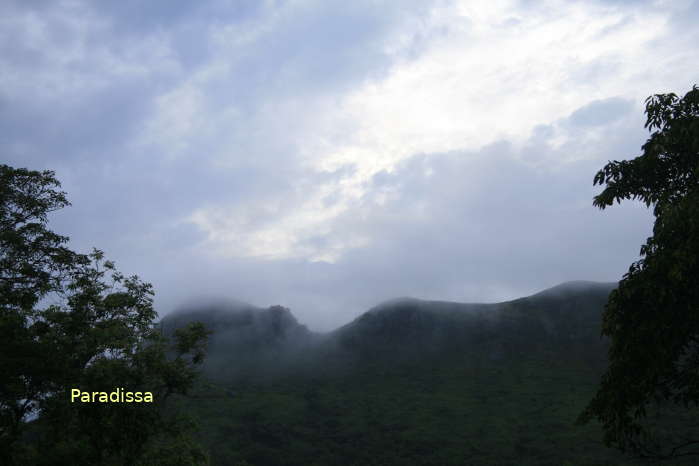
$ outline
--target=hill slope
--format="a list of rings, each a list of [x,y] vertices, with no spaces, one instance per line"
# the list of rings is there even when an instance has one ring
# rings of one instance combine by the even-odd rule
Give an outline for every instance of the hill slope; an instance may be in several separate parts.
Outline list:
[[[170,335],[175,329],[193,321],[200,321],[212,332],[208,344],[205,371],[210,375],[220,379],[245,378],[256,376],[272,376],[294,365],[300,354],[305,352],[319,337],[299,323],[288,309],[281,306],[272,306],[265,309],[235,301],[220,301],[181,309],[163,319],[161,325],[165,334]]]
[[[528,297],[496,304],[470,304],[401,299],[380,304],[339,329],[322,335],[309,332],[285,310],[257,309],[197,312],[186,317],[206,317],[215,330],[208,370],[209,381],[203,384],[193,398],[179,401],[199,419],[204,443],[210,447],[213,465],[229,465],[244,460],[252,466],[275,465],[625,465],[638,464],[601,444],[601,431],[598,425],[576,426],[574,420],[595,391],[606,362],[606,342],[600,338],[601,313],[613,284],[569,282]]]
[[[519,354],[558,351],[563,349],[598,353],[603,344],[600,338],[601,312],[614,283],[568,282],[527,297],[495,304],[474,304],[401,298],[383,303],[369,310],[347,325],[326,334],[317,334],[298,323],[290,311],[280,306],[263,309],[241,302],[218,302],[180,310],[163,319],[162,324],[166,332],[194,320],[203,321],[213,332],[209,347],[209,366],[220,361],[238,365],[242,359],[253,360],[257,357],[298,355],[304,353],[306,362],[316,356],[330,358],[379,359],[385,357],[411,360],[438,355],[445,351],[467,352],[490,360]]]
[[[410,299],[393,300],[373,308],[351,323],[333,332],[330,337],[339,341],[340,347],[367,357],[418,358],[450,351],[469,353],[476,357],[494,360],[525,354],[540,354],[565,352],[569,356],[598,355],[604,343],[600,338],[601,311],[614,284],[587,282],[569,282],[528,297],[496,304],[470,304]]]

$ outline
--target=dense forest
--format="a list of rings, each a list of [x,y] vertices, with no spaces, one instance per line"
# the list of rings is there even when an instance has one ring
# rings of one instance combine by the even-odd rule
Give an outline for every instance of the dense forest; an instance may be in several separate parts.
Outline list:
[[[603,305],[613,284],[569,283],[516,301],[486,305],[400,300],[379,305],[347,325],[327,334],[313,334],[298,324],[286,310],[237,308],[192,310],[164,319],[165,327],[183,318],[199,318],[220,332],[212,336],[203,380],[192,398],[180,400],[180,406],[195,413],[201,428],[201,441],[210,448],[212,464],[234,464],[245,459],[249,464],[386,464],[621,464],[620,456],[603,448],[598,426],[574,428],[575,419],[594,390],[605,363],[606,342],[598,336]],[[235,335],[247,335],[244,346]]]
[[[165,329],[197,318],[215,330],[210,340],[204,379],[190,398],[177,400],[179,408],[192,412],[201,427],[200,439],[210,452],[212,464],[403,465],[519,464],[526,465],[630,465],[639,463],[603,446],[600,425],[576,426],[575,419],[593,394],[607,361],[608,342],[599,336],[603,306],[615,284],[573,281],[515,301],[493,304],[468,304],[401,299],[379,305],[347,325],[327,334],[314,334],[298,323],[288,310],[278,307],[259,309],[239,303],[181,311],[163,320]],[[697,413],[693,411],[666,422],[668,427],[686,425]],[[672,464],[694,464],[676,460]]]

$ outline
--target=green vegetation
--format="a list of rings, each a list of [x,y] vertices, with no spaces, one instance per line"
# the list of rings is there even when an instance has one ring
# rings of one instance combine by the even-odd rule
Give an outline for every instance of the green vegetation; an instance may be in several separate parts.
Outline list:
[[[213,464],[231,464],[244,457],[251,465],[464,465],[522,464],[529,465],[592,464],[631,465],[600,444],[598,428],[573,429],[572,424],[578,411],[592,390],[595,376],[590,370],[557,365],[535,360],[512,361],[500,367],[471,367],[455,357],[438,365],[425,364],[403,369],[369,370],[338,379],[284,379],[275,383],[254,385],[238,389],[234,399],[202,399],[193,404],[203,426],[202,440],[210,449]]]
[[[647,127],[653,132],[643,148],[643,154],[633,160],[609,162],[595,177],[595,184],[606,184],[606,188],[593,201],[601,209],[626,199],[639,199],[652,208],[655,218],[653,234],[641,248],[641,259],[631,265],[616,291],[611,294],[604,316],[603,334],[611,339],[609,367],[595,396],[580,418],[582,423],[596,417],[604,424],[606,443],[648,458],[670,458],[699,455],[699,425],[696,421],[699,399],[699,88],[695,87],[682,98],[669,94],[654,95],[646,101]],[[683,417],[687,422],[677,422]]]
[[[254,330],[261,340],[247,342],[261,351],[241,354],[212,335],[209,365],[204,367],[210,382],[201,383],[191,398],[178,398],[179,406],[194,413],[201,427],[200,441],[209,448],[212,464],[289,465],[494,465],[631,465],[640,463],[603,445],[601,425],[575,426],[575,418],[592,395],[606,364],[607,342],[599,338],[602,310],[613,284],[571,283],[525,298],[505,303],[486,305],[400,300],[376,307],[343,328],[325,335],[308,334],[305,344],[284,335],[297,335],[296,321],[285,319],[286,327],[271,319],[264,322],[277,329],[276,340],[261,328]],[[245,333],[254,323],[243,317],[246,312],[233,308],[227,311],[206,309],[164,319],[201,318],[230,335]],[[296,348],[296,359],[279,359],[280,368],[271,368],[270,347],[282,355]],[[244,373],[224,371],[223,359],[235,367],[241,359],[250,369]]]
[[[123,277],[98,249],[87,255],[77,254],[64,246],[68,239],[47,229],[47,214],[68,205],[65,194],[57,190],[60,185],[51,171],[37,172],[0,165],[0,382],[0,464],[72,464],[76,465],[173,464],[203,464],[207,460],[202,450],[188,439],[189,422],[164,407],[171,394],[185,394],[194,384],[196,373],[193,367],[202,361],[206,333],[202,325],[194,323],[176,332],[175,345],[171,348],[155,328],[151,286],[135,276]],[[74,387],[83,391],[111,392],[119,388],[128,391],[152,392],[154,403],[72,403],[69,394]]]

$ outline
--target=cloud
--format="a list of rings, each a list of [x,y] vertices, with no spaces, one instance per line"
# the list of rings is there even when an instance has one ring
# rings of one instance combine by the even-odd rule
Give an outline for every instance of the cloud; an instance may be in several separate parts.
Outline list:
[[[137,272],[156,286],[158,310],[166,313],[189,295],[220,294],[260,304],[289,304],[302,321],[318,328],[332,327],[380,300],[399,295],[486,301],[516,297],[568,279],[617,279],[636,255],[652,221],[646,211],[631,205],[601,213],[590,207],[592,175],[608,160],[636,156],[644,139],[642,101],[649,93],[687,90],[696,78],[696,32],[685,20],[697,15],[696,2],[587,2],[495,0],[481,5],[455,0],[380,2],[218,0],[209,2],[2,2],[0,10],[0,150],[8,164],[56,170],[74,206],[52,218],[55,229],[72,237],[74,248],[100,247],[128,273]]]
[[[609,98],[607,99],[594,101],[580,108],[572,113],[570,117],[571,124],[579,126],[600,126],[608,124],[612,122],[617,118],[628,112],[633,106],[633,102],[625,99],[617,98]]]
[[[571,117],[570,125],[589,123],[596,112],[606,120],[613,114],[628,110],[640,88],[630,76],[607,80],[621,60],[648,55],[649,49],[629,49],[627,45],[642,43],[664,33],[664,15],[651,9],[642,27],[632,14],[599,5],[588,9],[576,4],[553,17],[549,10],[535,9],[519,12],[513,2],[499,1],[477,10],[458,3],[440,4],[425,17],[412,40],[404,39],[397,59],[383,77],[361,82],[348,92],[340,92],[329,102],[323,92],[301,99],[276,97],[271,115],[257,111],[255,127],[270,129],[273,134],[293,135],[294,140],[282,140],[287,149],[256,140],[250,145],[266,154],[285,152],[284,165],[293,157],[307,169],[295,183],[305,195],[290,208],[288,192],[277,205],[275,220],[258,228],[248,228],[252,222],[236,220],[246,215],[238,205],[201,209],[190,219],[209,232],[212,249],[227,256],[233,255],[336,260],[347,248],[367,246],[368,238],[362,235],[341,242],[319,241],[318,235],[332,230],[336,218],[347,212],[351,215],[369,179],[382,171],[392,171],[401,161],[420,153],[437,153],[483,147],[501,139],[522,145],[530,131],[566,116],[593,101],[601,101]],[[355,167],[352,176],[326,186],[315,181],[316,172],[332,171],[349,164]],[[270,208],[270,201],[264,201],[265,208],[258,202],[248,211],[261,213]],[[323,201],[329,197],[335,199],[330,210]],[[279,123],[291,129],[285,133],[279,129]],[[586,79],[575,79],[579,71]],[[550,144],[564,144],[563,139]]]
[[[184,262],[200,264],[196,276],[207,284],[193,286],[215,294],[226,294],[254,302],[257,296],[266,296],[264,304],[281,303],[291,306],[298,317],[316,328],[331,328],[381,300],[407,295],[431,299],[490,302],[520,297],[566,280],[590,278],[602,281],[617,281],[637,255],[639,247],[649,233],[652,221],[649,211],[636,203],[602,212],[591,207],[591,198],[598,190],[591,185],[593,175],[607,159],[631,157],[637,153],[644,136],[638,108],[630,108],[598,133],[598,129],[571,124],[572,115],[537,130],[519,147],[502,140],[480,149],[416,155],[403,160],[390,172],[381,170],[366,183],[362,196],[343,213],[334,218],[331,230],[312,238],[303,247],[326,250],[329,244],[343,245],[355,238],[365,238],[367,244],[347,248],[331,261],[310,262],[304,258],[230,258],[223,262],[201,250]],[[176,288],[184,288],[191,278],[183,274]]]

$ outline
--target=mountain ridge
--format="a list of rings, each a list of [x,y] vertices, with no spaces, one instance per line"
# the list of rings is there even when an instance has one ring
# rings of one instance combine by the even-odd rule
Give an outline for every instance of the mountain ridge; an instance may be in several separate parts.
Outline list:
[[[604,357],[605,341],[600,336],[602,312],[609,293],[616,284],[584,281],[563,283],[529,296],[497,303],[466,303],[400,298],[385,301],[367,310],[352,321],[329,332],[313,332],[298,322],[289,309],[278,305],[261,308],[238,302],[215,306],[205,305],[198,309],[185,309],[162,320],[166,334],[190,321],[201,320],[213,333],[210,337],[204,369],[212,376],[226,378],[275,377],[296,372],[341,373],[381,362],[389,364],[415,364],[458,355],[466,360],[504,361],[527,354],[541,358],[551,358],[558,354],[584,359],[597,366]]]
[[[608,289],[609,292],[617,286],[617,282],[601,282],[585,280],[576,280],[563,282],[530,295],[509,300],[490,303],[424,299],[407,296],[388,299],[373,306],[356,317],[351,321],[334,329],[321,332],[307,330],[315,335],[326,335],[334,333],[360,319],[368,313],[376,312],[396,306],[409,305],[415,305],[421,307],[431,306],[440,307],[460,307],[465,310],[476,307],[497,307],[527,299],[560,296],[576,292]],[[208,299],[202,303],[192,302],[188,305],[179,307],[161,319],[160,323],[186,322],[190,320],[195,320],[196,314],[207,313],[213,316],[224,317],[231,314],[248,314],[252,312],[266,312],[274,308],[281,308],[288,311],[294,322],[299,323],[289,308],[278,305],[273,305],[265,308],[234,299]],[[307,329],[306,325],[298,324],[304,327]]]
[[[257,464],[270,464],[305,464],[310,456],[319,458],[314,464],[420,464],[429,465],[486,464],[551,465],[555,464],[628,465],[624,458],[589,440],[602,437],[598,426],[573,427],[575,419],[592,396],[607,363],[608,341],[600,336],[603,308],[615,283],[565,282],[535,294],[509,301],[481,304],[401,298],[380,302],[344,326],[323,334],[312,333],[295,342],[283,339],[246,353],[236,345],[214,347],[207,360],[206,383],[198,393],[200,397],[186,402],[208,426],[206,436],[212,448],[214,464],[229,464],[240,455]]]

